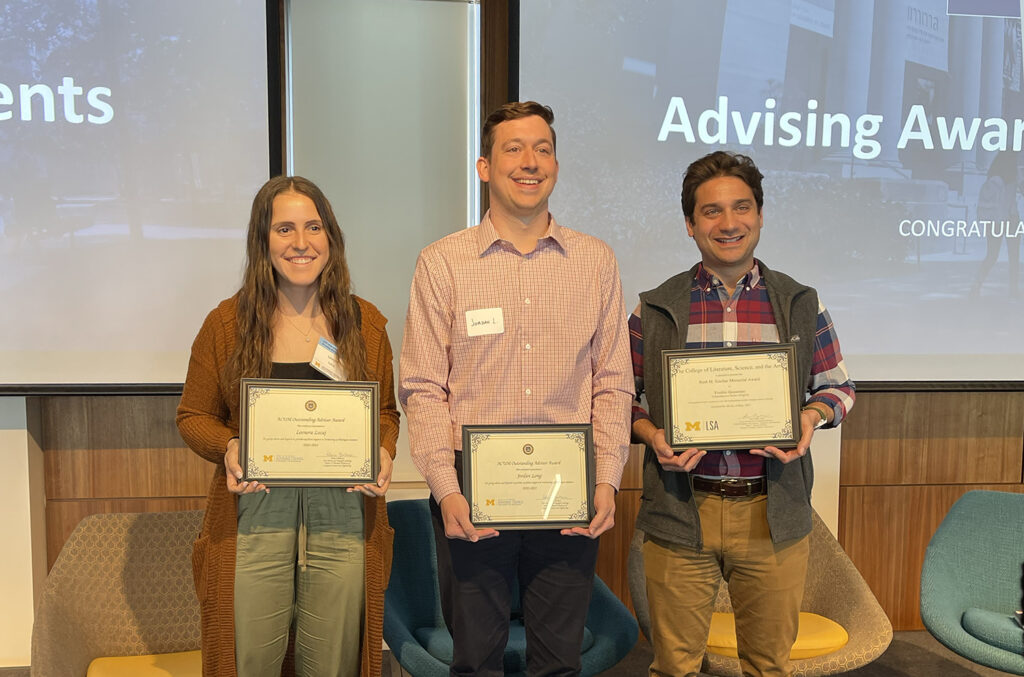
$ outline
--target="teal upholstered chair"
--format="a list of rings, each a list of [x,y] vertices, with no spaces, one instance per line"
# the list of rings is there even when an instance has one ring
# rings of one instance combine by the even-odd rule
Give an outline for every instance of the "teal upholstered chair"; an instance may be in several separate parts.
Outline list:
[[[928,631],[943,644],[965,658],[988,667],[1024,676],[1024,632],[1012,616],[1022,606],[1022,568],[1024,564],[1024,495],[992,491],[970,491],[962,496],[952,507],[934,534],[926,551],[921,578],[921,617]]]
[[[395,531],[392,572],[386,596],[383,634],[389,648],[403,669],[415,677],[447,677],[452,653],[452,640],[443,620],[439,599],[435,544],[427,499],[388,501],[389,520]],[[596,575],[581,654],[582,675],[594,675],[615,665],[634,647],[638,636],[638,626],[632,615]],[[520,620],[512,620],[504,658],[505,675],[525,675],[525,630]]]

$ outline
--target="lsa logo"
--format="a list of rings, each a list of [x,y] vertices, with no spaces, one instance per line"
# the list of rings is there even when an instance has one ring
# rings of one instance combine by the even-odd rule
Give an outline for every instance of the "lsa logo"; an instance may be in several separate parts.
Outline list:
[[[263,457],[263,461],[266,462],[273,462],[273,455],[264,455]]]
[[[485,501],[485,505],[488,506],[494,506],[495,504],[495,499],[486,499]]]
[[[702,427],[702,421],[685,421],[685,431],[701,431]],[[706,431],[719,430],[719,424],[717,420],[703,421],[704,430]]]

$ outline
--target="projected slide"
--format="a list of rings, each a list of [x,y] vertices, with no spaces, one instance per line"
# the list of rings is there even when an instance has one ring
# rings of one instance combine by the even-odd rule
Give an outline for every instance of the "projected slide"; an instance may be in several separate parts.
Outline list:
[[[0,9],[0,287],[3,315],[0,333],[0,384],[183,382],[190,344],[210,307],[237,289],[244,252],[244,235],[252,196],[269,175],[265,0],[142,2],[135,0],[61,1],[9,0]]]
[[[700,254],[686,235],[679,194],[686,165],[718,148],[750,154],[765,174],[764,228],[757,254],[767,264],[817,288],[833,316],[855,380],[1024,380],[1024,282],[1019,278],[1024,208],[1022,59],[1020,1],[880,0],[857,2],[826,0],[667,1],[521,0],[520,98],[542,101],[555,109],[561,171],[551,208],[561,222],[604,238],[617,251],[628,301],[698,260]]]

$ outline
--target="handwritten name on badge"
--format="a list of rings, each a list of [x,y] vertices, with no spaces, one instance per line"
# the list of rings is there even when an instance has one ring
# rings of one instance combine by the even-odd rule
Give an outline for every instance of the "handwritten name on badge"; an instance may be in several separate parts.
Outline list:
[[[336,381],[341,381],[345,379],[345,371],[342,364],[338,358],[337,351],[337,347],[324,337],[320,337],[312,359],[310,363],[314,368],[322,373],[329,378]]]
[[[471,337],[495,334],[500,334],[504,332],[503,313],[502,308],[499,307],[467,311],[466,320],[467,334]]]

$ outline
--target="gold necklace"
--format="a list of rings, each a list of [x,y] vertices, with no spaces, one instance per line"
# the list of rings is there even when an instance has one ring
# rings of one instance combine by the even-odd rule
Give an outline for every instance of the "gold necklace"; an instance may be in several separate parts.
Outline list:
[[[304,332],[287,316],[285,315],[279,310],[278,313],[295,328],[297,332],[303,335],[305,342],[309,343],[311,340],[310,335],[315,324],[315,317],[311,317],[310,327]]]

